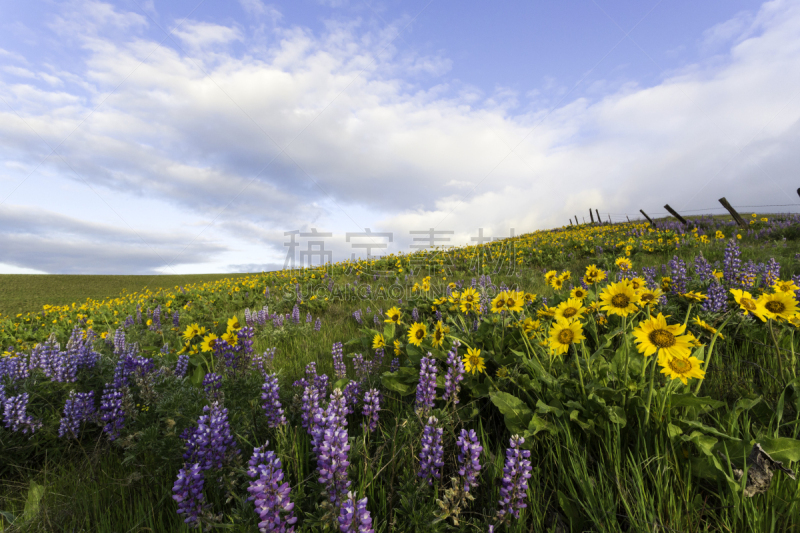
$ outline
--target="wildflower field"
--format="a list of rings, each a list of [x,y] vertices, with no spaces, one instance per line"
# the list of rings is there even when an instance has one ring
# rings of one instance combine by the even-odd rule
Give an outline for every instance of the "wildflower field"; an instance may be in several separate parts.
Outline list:
[[[0,316],[0,531],[513,531],[796,531],[800,526],[800,486],[794,478],[800,456],[800,383],[794,334],[800,323],[800,215],[748,215],[745,228],[721,217],[696,217],[687,228],[675,221],[569,226],[475,246],[385,256],[378,259],[200,282]]]

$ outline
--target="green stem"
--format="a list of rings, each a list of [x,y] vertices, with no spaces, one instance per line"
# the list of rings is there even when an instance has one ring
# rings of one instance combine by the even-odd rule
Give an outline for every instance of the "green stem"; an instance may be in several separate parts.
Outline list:
[[[644,426],[645,425],[646,427],[649,421],[651,403],[653,392],[654,384],[655,368],[653,368],[651,372],[650,386],[648,390],[647,401]],[[656,356],[654,354],[653,359],[653,366],[655,367]],[[644,366],[645,368],[648,366],[647,361]]]
[[[586,395],[584,383],[582,372],[581,363],[580,358],[578,354],[577,346],[575,346],[575,359],[578,370],[581,387],[582,392],[585,397]],[[583,347],[583,340],[581,343]]]
[[[732,315],[725,320],[714,335],[709,346],[709,350],[704,362],[703,367],[704,373],[708,369],[711,359],[713,353],[713,349],[716,341],[722,330],[725,326],[733,317]],[[694,391],[695,395],[699,394],[700,389],[704,380],[700,379]]]
[[[774,344],[776,348],[776,352],[781,380],[785,381],[784,370],[782,361],[782,357],[778,342],[775,336],[772,323],[773,323],[773,319],[769,319],[768,322],[769,326],[769,330]]]
[[[683,325],[684,329],[688,323],[688,322],[693,305],[691,302],[688,307],[684,322]]]

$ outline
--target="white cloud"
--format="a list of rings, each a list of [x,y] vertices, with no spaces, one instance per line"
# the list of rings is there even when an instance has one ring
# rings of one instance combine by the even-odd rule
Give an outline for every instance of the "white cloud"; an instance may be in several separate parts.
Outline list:
[[[75,130],[58,151],[93,186],[154,198],[205,215],[243,247],[269,244],[272,256],[228,261],[227,265],[270,264],[283,253],[283,230],[316,226],[339,234],[365,227],[396,232],[395,247],[409,244],[408,230],[435,227],[457,231],[454,239],[466,240],[481,226],[497,235],[562,225],[591,207],[614,213],[658,212],[666,202],[680,210],[710,206],[723,195],[735,204],[790,203],[793,175],[800,162],[800,97],[800,5],[780,0],[766,3],[754,17],[742,14],[705,32],[701,46],[714,46],[713,58],[670,73],[655,87],[627,85],[608,95],[566,100],[553,110],[542,98],[543,92],[552,96],[556,81],[518,91],[499,87],[490,95],[445,77],[452,63],[445,56],[422,57],[395,49],[396,28],[374,32],[355,23],[330,22],[323,36],[297,27],[276,28],[265,46],[240,28],[188,20],[175,32],[191,57],[138,35],[146,21],[95,2],[95,15],[77,3],[58,18],[88,29],[72,35],[86,52],[83,71],[52,72],[71,85],[81,79],[88,94],[17,84],[0,86],[27,124],[53,147]],[[39,160],[43,143],[8,109],[0,111],[0,157],[10,161]],[[58,158],[49,158],[47,165],[68,179],[76,179]],[[242,7],[257,16],[265,4],[242,0]],[[105,36],[99,20],[118,28],[115,38]]]

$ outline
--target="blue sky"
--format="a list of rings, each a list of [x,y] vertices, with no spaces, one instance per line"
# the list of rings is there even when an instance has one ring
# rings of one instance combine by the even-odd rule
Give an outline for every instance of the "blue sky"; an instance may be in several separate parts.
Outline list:
[[[793,176],[800,160],[796,149],[800,128],[800,1],[497,2],[300,0],[293,2],[234,1],[4,2],[0,10],[0,266],[0,272],[97,273],[170,273],[255,271],[283,266],[287,253],[285,231],[318,229],[333,234],[325,243],[338,261],[359,253],[345,237],[347,232],[392,232],[393,238],[383,251],[410,251],[411,232],[431,228],[452,231],[451,244],[467,243],[479,232],[496,237],[561,225],[592,207],[619,220],[642,209],[658,214],[665,203],[685,212],[715,206],[722,195],[735,205],[798,204]]]

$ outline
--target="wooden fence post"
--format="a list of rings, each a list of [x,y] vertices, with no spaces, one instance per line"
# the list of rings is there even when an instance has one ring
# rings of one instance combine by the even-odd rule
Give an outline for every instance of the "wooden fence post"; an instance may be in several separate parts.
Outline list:
[[[576,226],[580,225],[580,223],[579,223],[577,215],[575,215],[575,220]]]
[[[596,208],[595,211],[595,212],[597,216],[597,222],[600,223],[602,222],[600,217],[599,212]]]
[[[594,224],[594,216],[590,207],[589,210],[590,215],[591,223]]]
[[[626,214],[626,218],[629,223],[631,222],[628,216]]]
[[[743,227],[746,226],[745,222],[735,209],[728,202],[725,197],[719,199],[719,202],[726,208],[737,223],[739,225]],[[800,194],[800,189],[797,193]]]
[[[641,209],[640,210],[640,211],[645,217],[653,227],[657,227],[656,226],[652,219]]]
[[[687,226],[689,225],[688,221],[685,219],[667,204],[665,204],[664,208],[670,213],[674,216],[683,224]]]
[[[569,220],[570,226],[573,226],[572,220],[570,218]]]

